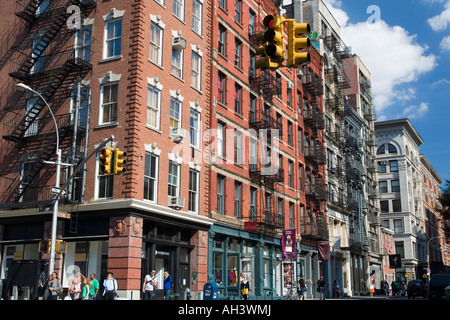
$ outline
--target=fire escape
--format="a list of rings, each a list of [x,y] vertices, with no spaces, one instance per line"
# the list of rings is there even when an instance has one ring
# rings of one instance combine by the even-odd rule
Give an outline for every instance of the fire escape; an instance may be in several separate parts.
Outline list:
[[[72,150],[72,143],[78,140],[77,144],[86,136],[85,124],[79,124],[79,117],[74,117],[78,112],[62,114],[57,112],[66,101],[72,99],[70,86],[81,80],[92,67],[90,62],[92,38],[90,34],[85,34],[89,40],[81,47],[68,44],[69,39],[73,40],[74,30],[69,30],[65,25],[71,13],[67,13],[67,8],[72,5],[78,5],[83,16],[87,16],[96,6],[96,2],[92,0],[55,0],[51,1],[33,0],[18,0],[16,4],[16,15],[27,24],[30,32],[26,40],[14,49],[19,55],[14,62],[18,65],[17,71],[9,73],[11,77],[37,90],[50,105],[56,116],[60,139],[60,148]],[[18,157],[17,161],[10,164],[8,173],[2,176],[3,184],[7,186],[1,202],[4,209],[31,206],[50,203],[51,197],[44,181],[48,181],[49,173],[44,170],[44,162],[52,159],[55,155],[56,138],[53,120],[42,99],[25,93],[19,100],[17,105],[22,105],[21,109],[11,112],[8,121],[4,125],[4,139],[10,141]],[[71,109],[78,109],[80,105],[86,105],[90,95],[88,90],[81,89],[78,85],[79,92]],[[75,161],[75,151],[68,154]]]

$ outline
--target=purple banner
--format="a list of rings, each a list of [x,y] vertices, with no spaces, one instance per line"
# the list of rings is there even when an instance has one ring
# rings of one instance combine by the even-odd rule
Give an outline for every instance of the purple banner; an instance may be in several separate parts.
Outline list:
[[[283,260],[288,260],[293,259],[291,260],[296,260],[296,251],[295,230],[285,230],[283,231],[282,244],[282,248]]]

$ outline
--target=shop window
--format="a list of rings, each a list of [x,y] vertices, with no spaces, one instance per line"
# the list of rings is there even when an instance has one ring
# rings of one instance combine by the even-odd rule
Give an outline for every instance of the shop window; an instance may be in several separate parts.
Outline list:
[[[218,252],[214,253],[214,266],[213,268],[214,280],[217,285],[223,285],[223,277],[222,273],[223,263],[223,253],[216,253]]]
[[[238,265],[239,261],[238,259],[238,255],[228,255],[227,258],[227,264],[228,268],[227,271],[228,283],[228,287],[237,287],[239,284],[239,276]]]

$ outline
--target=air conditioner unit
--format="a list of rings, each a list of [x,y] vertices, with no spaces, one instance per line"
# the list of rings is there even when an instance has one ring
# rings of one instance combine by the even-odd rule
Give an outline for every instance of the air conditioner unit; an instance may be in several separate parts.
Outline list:
[[[179,128],[170,128],[170,138],[172,138],[174,142],[178,142],[182,140],[185,137],[186,133],[185,129]]]
[[[182,50],[186,48],[186,40],[184,39],[180,36],[177,36],[172,38],[172,47],[177,50]]]
[[[184,198],[178,197],[169,196],[168,199],[168,207],[173,208],[171,209],[179,210],[182,208],[184,208],[185,200]]]

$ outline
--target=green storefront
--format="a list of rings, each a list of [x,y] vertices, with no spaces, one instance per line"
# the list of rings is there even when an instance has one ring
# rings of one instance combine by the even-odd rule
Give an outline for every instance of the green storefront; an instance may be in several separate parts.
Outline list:
[[[228,299],[232,300],[241,299],[240,294],[240,277],[245,274],[250,282],[249,299],[254,300],[268,300],[283,299],[283,295],[285,291],[287,276],[282,274],[287,270],[287,262],[282,260],[281,243],[281,238],[267,236],[261,233],[253,232],[247,232],[240,229],[231,228],[224,225],[216,224],[211,227],[209,232],[208,255],[208,282],[213,282],[217,283],[219,290],[219,299]]]

